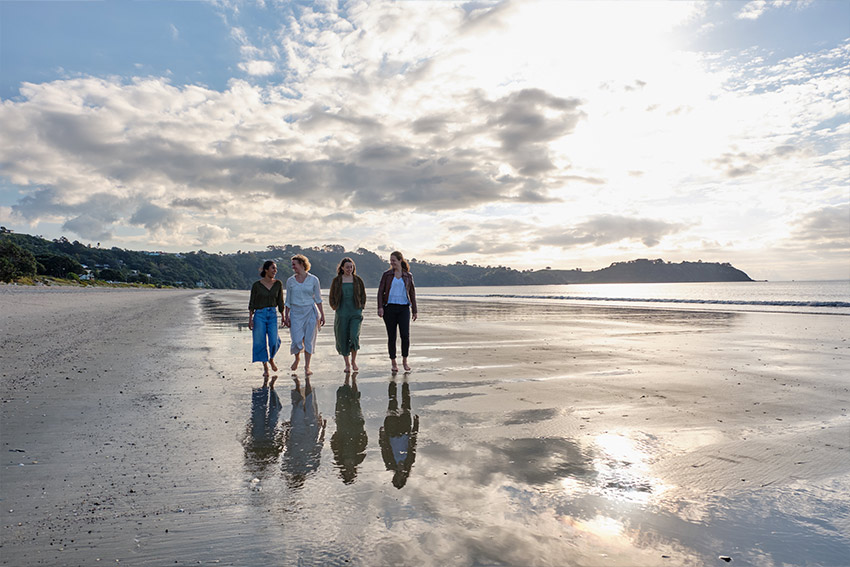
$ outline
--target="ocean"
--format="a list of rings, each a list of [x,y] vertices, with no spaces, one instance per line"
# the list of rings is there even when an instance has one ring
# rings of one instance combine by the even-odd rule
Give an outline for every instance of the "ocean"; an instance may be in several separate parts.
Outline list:
[[[829,281],[745,282],[658,283],[547,285],[517,286],[433,287],[417,287],[417,297],[432,299],[493,301],[498,302],[546,302],[626,306],[652,308],[715,309],[729,311],[748,311],[850,315],[850,280]]]

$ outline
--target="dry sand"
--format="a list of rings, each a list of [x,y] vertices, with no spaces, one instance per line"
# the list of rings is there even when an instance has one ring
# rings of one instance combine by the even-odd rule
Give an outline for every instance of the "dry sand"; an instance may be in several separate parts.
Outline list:
[[[260,456],[251,422],[262,380],[260,364],[251,365],[245,292],[0,288],[0,379],[2,448],[0,565],[179,564],[262,565],[724,565],[727,556],[733,565],[842,565],[850,555],[850,400],[848,318],[840,316],[442,301],[422,300],[420,321],[413,323],[411,401],[421,425],[413,468],[406,486],[396,489],[382,460],[377,436],[387,410],[390,375],[382,324],[367,305],[358,380],[368,443],[364,459],[344,483],[329,441],[341,427],[334,414],[338,386],[343,383],[342,360],[333,350],[332,316],[320,336],[312,384],[327,431],[319,452],[295,474],[291,428],[290,377],[282,372],[276,386],[282,406],[270,448]],[[285,335],[281,369],[289,366]]]

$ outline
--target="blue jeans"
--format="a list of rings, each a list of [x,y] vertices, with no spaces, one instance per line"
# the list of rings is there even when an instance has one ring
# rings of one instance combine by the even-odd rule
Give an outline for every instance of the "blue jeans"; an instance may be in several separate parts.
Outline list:
[[[277,310],[274,306],[255,310],[253,320],[253,358],[252,362],[266,362],[274,358],[281,345],[281,341],[278,334],[278,323]]]

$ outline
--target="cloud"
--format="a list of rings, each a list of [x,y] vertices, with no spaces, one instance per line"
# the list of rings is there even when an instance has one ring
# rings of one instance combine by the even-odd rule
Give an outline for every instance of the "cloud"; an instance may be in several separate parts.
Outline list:
[[[84,214],[79,216],[72,218],[63,223],[63,229],[74,233],[83,238],[95,241],[103,241],[111,239],[113,235],[112,230],[106,230],[102,219],[95,218],[87,214]]]
[[[273,74],[276,71],[274,62],[263,60],[250,60],[252,61],[240,62],[239,64],[239,68],[250,75],[255,76],[264,76]]]
[[[815,246],[820,249],[824,249],[850,251],[850,203],[844,203],[839,205],[822,207],[802,214],[795,223],[791,240],[797,243],[804,242],[806,246]]]
[[[752,19],[750,20],[758,19],[766,10],[768,6],[768,2],[765,0],[752,0],[743,6],[736,16],[739,19]]]
[[[566,247],[579,246],[599,246],[624,241],[640,241],[645,247],[653,247],[658,245],[663,237],[683,230],[688,227],[683,224],[654,219],[629,217],[614,215],[598,215],[573,227],[540,234],[534,242],[539,245]]]
[[[713,165],[718,169],[723,170],[726,176],[733,179],[753,174],[757,172],[764,166],[769,163],[788,159],[795,155],[804,153],[803,151],[791,145],[781,145],[776,147],[770,152],[755,154],[744,152],[726,152],[719,157],[712,160]]]
[[[208,246],[212,244],[216,244],[222,242],[226,242],[230,236],[230,232],[227,228],[206,224],[197,227],[198,238],[197,243],[200,246]]]
[[[173,211],[156,205],[151,203],[145,203],[138,208],[128,221],[132,224],[142,225],[150,231],[156,231],[173,228],[179,224],[179,215]]]
[[[794,4],[799,8],[804,8],[812,3],[813,0],[798,0],[794,2],[791,0],[752,0],[744,5],[736,15],[736,18],[741,19],[756,20],[766,13],[770,9],[785,7]]]

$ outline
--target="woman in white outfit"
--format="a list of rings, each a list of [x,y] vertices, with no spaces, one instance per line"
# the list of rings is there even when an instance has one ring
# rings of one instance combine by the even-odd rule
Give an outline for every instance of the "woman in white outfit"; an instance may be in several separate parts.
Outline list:
[[[325,324],[325,316],[323,310],[320,285],[318,278],[314,275],[309,273],[310,263],[306,256],[299,254],[291,257],[291,266],[294,273],[286,282],[286,293],[284,319],[285,325],[290,328],[291,343],[290,352],[296,357],[290,369],[295,371],[299,366],[301,350],[305,351],[305,371],[307,375],[313,374],[310,367],[312,354],[315,348],[318,329]]]

